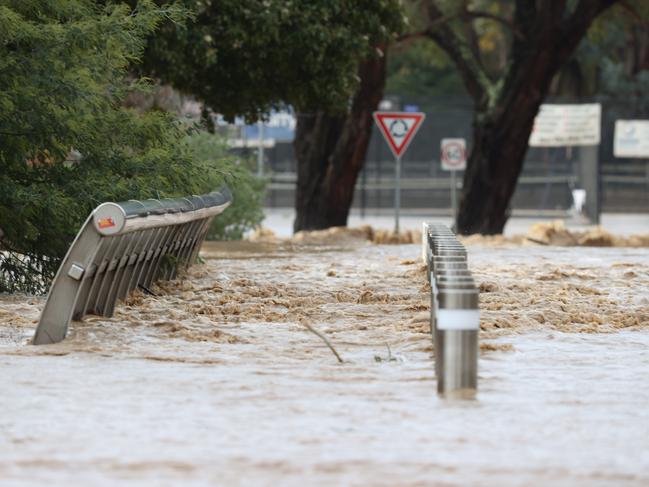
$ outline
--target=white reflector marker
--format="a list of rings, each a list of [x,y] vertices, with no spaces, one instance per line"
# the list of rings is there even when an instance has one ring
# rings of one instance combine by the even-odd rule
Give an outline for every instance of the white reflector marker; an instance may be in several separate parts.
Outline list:
[[[436,311],[436,328],[439,330],[479,330],[480,320],[480,315],[479,310],[469,309],[438,309]]]

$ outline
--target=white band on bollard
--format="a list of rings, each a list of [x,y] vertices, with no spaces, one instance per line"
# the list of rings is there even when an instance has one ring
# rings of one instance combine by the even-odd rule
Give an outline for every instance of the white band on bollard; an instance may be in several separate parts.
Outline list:
[[[479,330],[480,320],[480,315],[479,310],[469,309],[438,309],[436,311],[436,328],[439,330]]]
[[[422,222],[422,260],[424,264],[428,264],[430,259],[430,249],[428,243],[429,222]]]

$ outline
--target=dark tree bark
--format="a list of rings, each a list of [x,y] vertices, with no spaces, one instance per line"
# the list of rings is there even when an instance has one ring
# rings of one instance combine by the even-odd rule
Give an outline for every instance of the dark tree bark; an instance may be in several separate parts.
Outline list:
[[[513,20],[501,19],[499,21],[510,26],[513,33],[510,60],[502,77],[497,80],[492,79],[485,69],[473,45],[470,23],[482,14],[468,11],[464,3],[458,3],[460,10],[452,17],[461,20],[461,28],[454,27],[453,22],[443,20],[449,18],[433,0],[423,2],[431,25],[427,33],[450,57],[456,65],[468,91],[475,103],[473,130],[474,141],[464,177],[464,187],[455,228],[459,234],[496,234],[502,232],[509,216],[509,205],[522,169],[535,116],[549,89],[552,79],[570,58],[592,22],[602,12],[617,0],[581,0],[570,12],[566,0],[516,0]],[[486,18],[494,17],[489,13]]]
[[[373,122],[372,113],[377,107],[382,97],[385,80],[386,56],[382,55],[365,61],[359,67],[360,85],[353,99],[348,114],[332,115],[324,112],[308,113],[298,113],[294,146],[297,162],[296,218],[294,224],[294,231],[320,229],[346,225],[357,178],[364,164]]]
[[[581,38],[568,40],[562,36],[562,46],[557,46],[547,43],[524,51],[511,61],[511,68],[503,90],[491,106],[478,102],[473,121],[473,145],[464,178],[464,189],[459,209],[456,225],[459,234],[501,234],[509,216],[509,205],[522,169],[535,117],[550,88],[552,80],[563,64],[570,56]],[[547,39],[561,34],[548,26]]]

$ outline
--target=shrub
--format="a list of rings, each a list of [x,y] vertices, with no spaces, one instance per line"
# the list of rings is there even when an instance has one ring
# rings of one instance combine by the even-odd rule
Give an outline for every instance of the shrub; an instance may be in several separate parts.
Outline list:
[[[252,160],[245,158],[239,158],[229,154],[224,141],[215,135],[204,132],[190,136],[186,141],[194,159],[207,166],[216,168],[233,194],[233,202],[224,213],[215,218],[207,234],[207,240],[230,240],[241,239],[246,231],[259,225],[264,217],[262,210],[265,182],[252,174]]]
[[[238,166],[229,160],[217,161],[205,154],[197,157],[204,136],[188,137],[186,129],[174,122],[170,115],[159,112],[139,114],[120,105],[128,91],[147,88],[141,80],[128,81],[127,70],[141,55],[145,40],[163,18],[183,14],[170,7],[160,11],[151,1],[140,1],[135,12],[122,4],[103,7],[90,0],[0,0],[0,291],[44,292],[74,236],[93,208],[102,202],[201,194],[217,188],[224,182],[231,182],[241,222],[231,215],[222,235],[235,235],[260,216],[251,216],[246,198],[257,202],[259,197],[252,193],[256,183]]]

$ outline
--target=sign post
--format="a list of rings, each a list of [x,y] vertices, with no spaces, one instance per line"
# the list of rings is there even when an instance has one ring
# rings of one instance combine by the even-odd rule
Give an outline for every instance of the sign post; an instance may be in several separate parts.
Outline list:
[[[397,155],[396,159],[395,174],[395,231],[394,229],[395,234],[399,234],[400,230],[399,224],[400,214],[400,201],[401,191],[400,187],[401,171],[401,157]]]
[[[446,138],[441,140],[441,162],[442,170],[451,171],[451,203],[454,223],[457,219],[458,207],[457,188],[456,171],[466,169],[466,141],[462,138]]]
[[[425,117],[425,114],[420,112],[374,112],[374,118],[377,125],[389,146],[395,158],[395,233],[399,234],[400,201],[401,157],[414,137]]]

